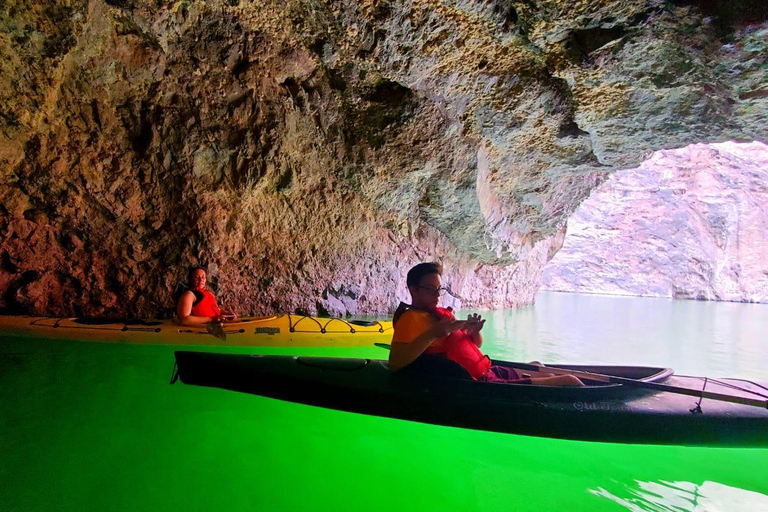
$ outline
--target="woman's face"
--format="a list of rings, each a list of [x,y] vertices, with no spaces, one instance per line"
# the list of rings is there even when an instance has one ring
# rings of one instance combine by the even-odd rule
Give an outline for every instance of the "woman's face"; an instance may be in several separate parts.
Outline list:
[[[413,306],[428,309],[433,309],[437,307],[440,298],[441,278],[439,274],[428,274],[423,276],[418,286],[409,287],[411,293]]]
[[[205,288],[206,280],[206,274],[204,270],[200,269],[196,269],[190,276],[190,285],[193,289],[202,290]]]

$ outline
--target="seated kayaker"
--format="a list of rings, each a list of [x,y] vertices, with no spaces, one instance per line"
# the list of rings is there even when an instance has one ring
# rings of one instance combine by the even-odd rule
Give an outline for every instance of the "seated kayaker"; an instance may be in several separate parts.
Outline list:
[[[229,311],[223,311],[218,307],[215,296],[206,289],[206,273],[204,268],[196,265],[189,270],[186,287],[182,287],[175,292],[176,308],[179,323],[187,326],[213,323],[220,323],[233,320],[238,316],[234,313]]]
[[[522,376],[512,368],[492,365],[490,359],[480,351],[482,340],[481,330],[485,322],[480,315],[472,314],[465,320],[457,320],[450,309],[438,307],[439,297],[444,291],[441,285],[442,267],[436,263],[422,263],[413,267],[407,274],[407,284],[412,300],[411,305],[401,304],[393,318],[394,330],[389,359],[389,368],[396,371],[409,367],[430,372],[430,367],[440,367],[442,372],[446,365],[441,363],[446,359],[459,364],[474,379],[479,381],[557,386],[584,386],[580,379],[572,375],[557,375],[535,372]]]

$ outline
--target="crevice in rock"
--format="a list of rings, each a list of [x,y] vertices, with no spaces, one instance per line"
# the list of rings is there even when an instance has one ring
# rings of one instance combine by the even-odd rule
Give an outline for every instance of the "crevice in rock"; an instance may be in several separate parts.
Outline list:
[[[739,100],[762,99],[768,97],[768,89],[758,89],[750,91],[739,94]]]
[[[134,9],[134,4],[133,0],[105,0],[105,3],[111,6],[122,9]]]
[[[495,19],[496,19],[498,28],[506,32],[512,32],[518,27],[519,15],[514,5],[505,0],[498,0],[493,2],[492,7],[492,12]]]
[[[12,274],[16,274],[19,270],[18,266],[14,263],[7,252],[4,252],[0,258],[0,268],[5,271]]]
[[[289,167],[280,175],[275,186],[275,190],[278,192],[282,191],[290,187],[293,180],[293,172]]]
[[[131,144],[136,154],[142,157],[146,155],[150,147],[153,138],[152,107],[148,101],[142,100],[134,104],[123,105],[117,108]],[[94,112],[98,118],[98,109]],[[100,123],[100,119],[96,122]]]
[[[285,79],[281,84],[287,91],[298,109],[303,111],[305,107],[305,102],[302,93],[302,87],[296,82],[294,78],[290,77]]]
[[[382,147],[386,139],[391,136],[391,129],[398,127],[411,118],[415,109],[414,92],[399,83],[382,78],[361,93],[361,98],[367,101],[368,105],[360,109],[358,119],[356,123],[370,146],[376,148]]]
[[[627,33],[627,29],[621,25],[616,25],[611,27],[592,27],[581,29],[574,29],[570,32],[566,45],[567,52],[569,57],[573,62],[580,63],[589,60],[591,53],[596,50],[610,43],[618,40],[624,37]]]
[[[92,117],[96,125],[100,130],[102,127],[102,125],[99,113],[97,100],[93,99],[91,102],[91,111]]]
[[[394,81],[386,79],[381,79],[361,95],[365,99],[372,102],[393,105],[399,104],[412,96],[412,91],[408,88]]]
[[[347,87],[347,83],[342,73],[336,70],[332,69],[328,69],[327,74],[329,82],[329,86],[333,89],[341,92],[345,91]]]
[[[324,38],[319,38],[314,41],[308,45],[308,48],[319,56],[323,58],[324,49],[326,42]]]
[[[18,292],[30,284],[40,279],[40,272],[29,270],[21,274],[20,278],[9,286],[3,298],[5,303],[5,308],[0,312],[4,314],[18,315],[30,313],[29,308],[18,300]]]
[[[20,120],[18,116],[15,112],[11,111],[4,111],[0,110],[0,117],[6,126],[10,128],[16,128],[20,126]]]
[[[126,290],[125,284],[121,282],[119,269],[113,265],[109,265],[106,271],[105,281],[106,289],[114,293],[119,296]]]
[[[64,28],[58,33],[54,35],[50,35],[43,43],[42,52],[42,56],[54,59],[61,57],[69,52],[69,50],[78,42],[75,36],[72,32],[73,27],[71,22],[68,18],[63,24]]]
[[[765,0],[731,0],[727,2],[720,0],[669,0],[670,4],[676,6],[691,6],[699,9],[702,14],[712,18],[712,22],[720,37],[727,37],[736,29],[745,25],[768,21],[768,11]]]
[[[558,138],[573,137],[589,136],[589,132],[582,130],[572,118],[569,118],[564,120],[559,129],[558,134]]]

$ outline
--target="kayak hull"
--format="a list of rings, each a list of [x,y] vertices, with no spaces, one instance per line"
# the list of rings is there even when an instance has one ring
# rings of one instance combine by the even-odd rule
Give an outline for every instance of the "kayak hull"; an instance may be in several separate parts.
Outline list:
[[[470,380],[400,377],[388,370],[385,362],[366,359],[338,359],[283,356],[257,356],[176,351],[178,378],[185,384],[215,387],[332,409],[477,430],[578,440],[610,442],[721,446],[768,447],[768,410],[707,399],[701,402],[701,412],[691,412],[699,399],[666,392],[659,393],[617,385],[589,385],[583,388],[558,388],[538,386],[482,383]],[[570,366],[576,369],[620,376],[633,375],[647,381],[697,388],[702,381],[695,378],[670,377],[671,370],[655,368],[591,366]]]
[[[184,345],[261,346],[279,347],[283,346],[314,347],[338,346],[342,347],[369,346],[377,342],[389,342],[392,334],[392,322],[364,322],[296,315],[275,315],[277,316],[244,318],[222,325],[226,340],[216,338],[207,331],[206,326],[184,327],[171,320],[125,320],[12,316],[0,316],[0,335],[26,336],[62,340],[149,344]]]

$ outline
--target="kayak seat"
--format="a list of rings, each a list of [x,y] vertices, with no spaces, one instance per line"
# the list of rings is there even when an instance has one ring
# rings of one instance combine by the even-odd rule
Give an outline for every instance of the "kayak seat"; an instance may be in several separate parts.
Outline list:
[[[399,376],[411,378],[436,377],[452,379],[469,380],[473,380],[470,374],[459,364],[437,354],[423,354],[407,366],[397,371],[393,372],[393,376]]]

